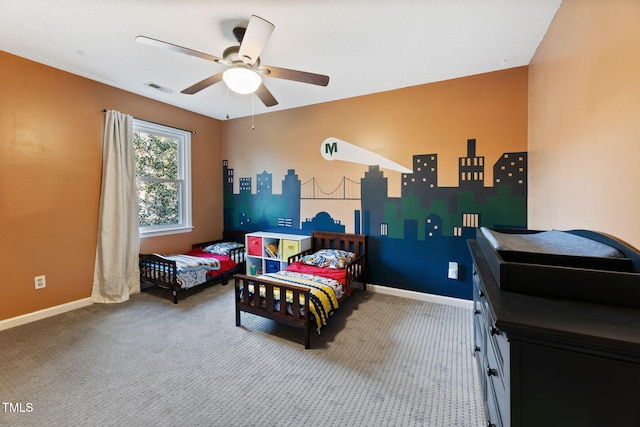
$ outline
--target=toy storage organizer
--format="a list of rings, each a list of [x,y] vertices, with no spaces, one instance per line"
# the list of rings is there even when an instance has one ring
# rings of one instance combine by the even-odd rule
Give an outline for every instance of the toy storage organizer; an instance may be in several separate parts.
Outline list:
[[[271,273],[279,271],[285,268],[288,264],[287,259],[291,256],[311,248],[311,237],[302,235],[288,234],[265,232],[255,232],[246,234],[246,275],[257,275],[265,273]]]

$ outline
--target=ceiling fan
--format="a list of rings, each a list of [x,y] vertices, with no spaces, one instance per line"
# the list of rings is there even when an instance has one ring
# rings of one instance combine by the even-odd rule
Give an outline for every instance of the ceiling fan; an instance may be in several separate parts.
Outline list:
[[[270,66],[262,65],[259,57],[275,27],[272,23],[252,14],[246,27],[239,26],[234,28],[233,33],[240,46],[231,46],[225,49],[221,58],[199,51],[144,36],[137,36],[135,40],[140,43],[166,49],[218,63],[225,65],[230,68],[225,71],[215,74],[181,91],[185,94],[194,94],[223,80],[229,88],[239,93],[255,93],[266,107],[276,106],[278,102],[262,81],[262,76],[289,80],[321,86],[327,86],[330,78],[325,75]],[[251,82],[252,86],[248,87],[234,85],[235,84]]]

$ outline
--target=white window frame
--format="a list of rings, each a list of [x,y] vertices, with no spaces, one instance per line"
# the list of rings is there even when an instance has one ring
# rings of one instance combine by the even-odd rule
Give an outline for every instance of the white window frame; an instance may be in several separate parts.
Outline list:
[[[180,224],[148,226],[139,227],[139,234],[141,238],[191,232],[193,228],[192,221],[192,202],[191,179],[191,132],[167,126],[134,118],[133,123],[133,131],[146,133],[171,138],[178,141],[178,178],[175,182],[180,182],[182,191],[179,196],[181,201],[179,214],[180,218]]]

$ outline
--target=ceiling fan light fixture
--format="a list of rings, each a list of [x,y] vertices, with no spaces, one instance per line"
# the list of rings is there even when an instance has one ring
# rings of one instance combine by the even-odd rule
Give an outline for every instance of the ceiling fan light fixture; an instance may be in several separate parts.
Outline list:
[[[252,15],[240,42],[239,54],[245,64],[252,65],[257,61],[267,41],[270,37],[275,27],[272,23],[256,15]]]
[[[240,94],[249,94],[253,93],[258,89],[262,82],[261,78],[256,72],[244,67],[234,67],[227,70],[223,73],[223,79],[229,89]]]

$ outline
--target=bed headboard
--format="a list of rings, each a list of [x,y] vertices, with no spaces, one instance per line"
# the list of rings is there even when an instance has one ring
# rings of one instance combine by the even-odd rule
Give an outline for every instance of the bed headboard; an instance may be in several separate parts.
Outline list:
[[[245,243],[245,236],[248,232],[241,230],[223,230],[223,240],[227,242],[230,242]]]
[[[357,255],[364,255],[366,251],[367,236],[363,234],[352,234],[333,232],[328,232],[312,231],[312,247],[314,250],[325,249],[340,249],[355,253]]]
[[[221,239],[198,243],[192,244],[192,249],[200,248],[204,248],[210,245],[217,243],[224,242],[228,242],[245,243],[245,236],[247,233],[246,231],[238,230],[223,230],[223,238]]]

